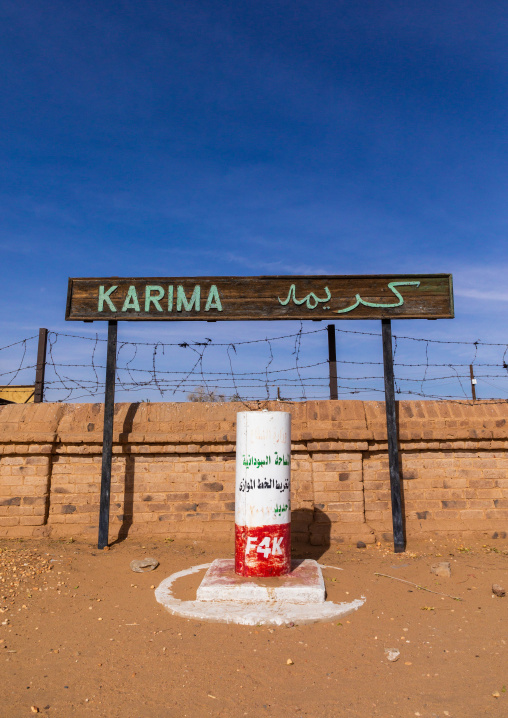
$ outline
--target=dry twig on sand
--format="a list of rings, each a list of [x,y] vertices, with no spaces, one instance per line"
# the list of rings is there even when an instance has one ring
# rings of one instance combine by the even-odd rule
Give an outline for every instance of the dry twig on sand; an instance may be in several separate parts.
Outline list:
[[[417,589],[426,591],[438,595],[448,597],[454,600],[460,601],[464,600],[462,598],[453,596],[443,593],[432,590],[412,582],[385,574],[375,572],[374,575],[388,578],[411,585],[416,587]]]

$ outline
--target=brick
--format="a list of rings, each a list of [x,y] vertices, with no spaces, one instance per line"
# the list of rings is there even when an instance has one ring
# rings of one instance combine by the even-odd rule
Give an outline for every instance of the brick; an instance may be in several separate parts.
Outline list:
[[[460,479],[455,477],[450,479],[443,479],[443,485],[444,489],[454,489],[456,490],[467,487],[467,479]]]
[[[200,512],[220,512],[224,511],[225,506],[223,501],[199,501],[197,504],[197,510]],[[213,499],[213,496],[209,497]]]
[[[21,502],[21,498],[20,496],[16,496],[14,497],[9,498],[1,500],[0,501],[0,506],[20,506]]]
[[[412,487],[408,487],[404,486],[404,492],[405,500],[424,500],[430,497],[434,496],[435,492],[431,491],[426,491],[413,489]]]
[[[499,488],[494,488],[492,489],[477,489],[476,494],[478,498],[502,498],[502,490]]]
[[[19,466],[23,465],[24,461],[21,457],[6,457],[1,460],[1,466]]]
[[[446,519],[446,520],[455,518],[459,518],[460,515],[458,510],[443,510],[441,511],[437,511],[433,512],[434,518],[439,519]]]
[[[19,517],[9,516],[0,516],[0,527],[8,527],[15,526],[19,525],[20,521]]]
[[[187,503],[183,503],[175,504],[173,508],[177,511],[184,511],[182,512],[191,511],[196,511],[197,509],[197,503],[188,502]]]
[[[13,471],[13,475],[18,475],[24,477],[22,478],[37,476],[37,469],[42,467],[38,467],[22,465],[15,467],[15,471]]]
[[[25,506],[38,506],[45,505],[46,501],[46,495],[41,496],[24,496],[21,503]]]
[[[34,526],[43,524],[43,516],[37,516],[33,515],[31,516],[21,516],[19,519],[19,526]]]
[[[385,501],[378,501],[376,502],[370,503],[369,505],[365,504],[365,509],[367,512],[367,505],[369,509],[370,510],[376,510],[381,511],[390,509],[391,511],[391,502]],[[358,507],[355,503],[355,507],[358,508]]]
[[[158,522],[168,522],[172,524],[175,524],[179,522],[182,522],[183,518],[183,513],[165,513],[167,514],[162,514],[157,517]]]
[[[314,499],[316,504],[321,503],[325,503],[328,501],[340,501],[340,491],[314,491]]]
[[[491,489],[495,487],[494,479],[479,479],[470,479],[468,483],[470,488],[483,489]],[[476,473],[477,476],[477,472]]]
[[[30,507],[20,506],[21,507],[10,508],[10,515],[23,516],[31,516],[35,515],[34,508]],[[44,511],[38,513],[38,515],[44,514]]]
[[[224,486],[222,483],[216,482],[208,483],[206,482],[202,485],[205,490],[212,492],[219,492],[223,490]]]
[[[488,510],[485,515],[487,519],[493,519],[508,520],[508,509],[496,509],[494,510]]]
[[[438,509],[438,510],[442,509],[442,502],[436,496],[432,499],[415,499],[412,497],[405,497],[405,504],[408,509],[422,510],[427,509]]]
[[[460,511],[460,518],[465,521],[473,519],[483,519],[485,516],[485,512],[480,509],[472,510],[468,510]]]
[[[340,520],[341,522],[348,523],[354,522],[363,523],[365,522],[364,514],[361,512],[352,512],[350,513],[345,513],[341,515]]]
[[[159,502],[167,500],[167,495],[161,492],[160,493],[156,493],[134,492],[134,500],[141,501],[149,503],[152,502]],[[185,497],[179,496],[180,500]]]
[[[380,511],[374,511],[366,510],[365,514],[366,522],[382,521],[384,517],[384,514]]]
[[[492,508],[494,505],[494,499],[469,499],[467,503],[468,503],[468,508],[474,509],[485,508]]]
[[[77,513],[72,515],[73,516],[68,515],[64,515],[62,518],[64,519],[64,523],[72,525],[71,527],[77,524],[90,524],[95,517],[95,515],[90,513],[82,514]]]
[[[40,476],[24,476],[22,482],[22,486],[35,486],[39,485],[42,486],[46,486],[46,482],[45,478],[41,478]]]
[[[444,500],[443,499],[442,504],[443,509],[465,509],[468,503],[464,500]]]
[[[336,503],[328,503],[327,510],[340,512],[345,511],[352,511],[354,504],[351,502],[340,502]]]
[[[340,491],[340,501],[346,501],[363,502],[363,491]]]

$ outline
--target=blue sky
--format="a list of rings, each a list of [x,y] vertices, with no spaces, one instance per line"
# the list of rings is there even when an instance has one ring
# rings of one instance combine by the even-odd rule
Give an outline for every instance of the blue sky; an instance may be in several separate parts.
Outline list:
[[[506,243],[508,7],[503,1],[438,1],[286,2],[205,1],[89,2],[3,0],[0,5],[1,116],[0,239],[3,281],[0,346],[30,335],[40,326],[82,334],[104,332],[105,326],[64,323],[67,276],[238,275],[242,274],[453,272],[457,319],[439,322],[400,322],[393,330],[411,336],[506,342],[508,248]],[[121,325],[122,336],[164,339],[209,336],[227,341],[232,337],[287,333],[286,323],[275,325]],[[378,330],[374,323],[347,323],[347,328]]]

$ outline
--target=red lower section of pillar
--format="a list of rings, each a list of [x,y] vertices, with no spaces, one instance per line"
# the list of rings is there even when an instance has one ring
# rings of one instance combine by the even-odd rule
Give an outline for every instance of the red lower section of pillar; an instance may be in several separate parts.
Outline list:
[[[290,523],[251,527],[235,525],[235,573],[242,576],[263,577],[281,576],[289,573],[291,568]]]

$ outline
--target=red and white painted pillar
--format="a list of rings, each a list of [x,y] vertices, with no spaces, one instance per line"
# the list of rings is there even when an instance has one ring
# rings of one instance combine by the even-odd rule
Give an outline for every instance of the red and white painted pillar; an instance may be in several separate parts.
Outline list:
[[[235,572],[240,575],[265,577],[286,575],[291,568],[290,523],[290,462],[291,440],[291,414],[284,412],[257,411],[237,413],[235,521]]]

